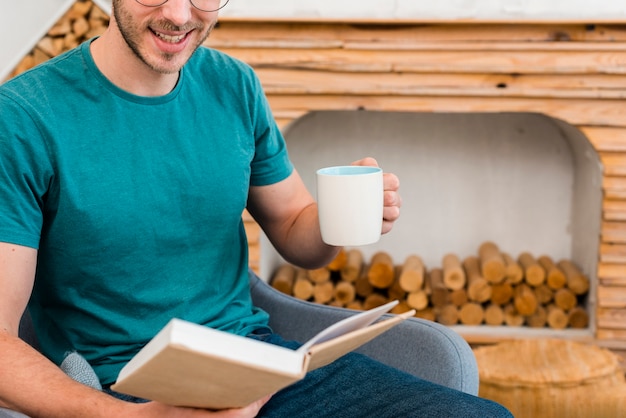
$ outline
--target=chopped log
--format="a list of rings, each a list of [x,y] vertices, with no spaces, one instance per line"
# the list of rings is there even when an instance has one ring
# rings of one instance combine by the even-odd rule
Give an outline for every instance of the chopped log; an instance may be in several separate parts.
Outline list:
[[[397,305],[392,308],[390,312],[393,314],[401,314],[409,311],[414,309],[410,307],[406,301],[400,301]]]
[[[358,310],[363,310],[363,302],[357,299],[348,304],[346,306],[347,309]]]
[[[445,285],[443,281],[443,272],[440,268],[435,268],[430,271],[428,278],[428,281],[430,290],[430,294],[431,304],[435,307],[441,307],[447,305],[449,302],[449,289]]]
[[[92,7],[90,12],[88,16],[88,20],[91,27],[100,26],[108,26],[109,21],[109,17],[103,10],[98,7]]]
[[[560,308],[554,305],[549,305],[547,308],[548,313],[547,320],[549,327],[553,329],[564,329],[567,327],[569,319],[567,314]]]
[[[398,281],[401,288],[408,292],[414,292],[419,290],[423,287],[424,279],[424,265],[422,259],[416,255],[411,255],[407,257],[402,266]]]
[[[541,305],[537,307],[536,312],[526,318],[526,325],[530,327],[537,328],[542,328],[546,326],[547,322],[547,311],[545,307]]]
[[[53,40],[54,50],[59,52],[57,53],[60,54],[64,51],[64,39],[62,38],[54,38]]]
[[[341,270],[340,273],[342,280],[350,282],[356,281],[361,275],[363,267],[363,255],[361,251],[357,249],[351,249],[347,251],[346,259],[346,263]]]
[[[575,294],[568,288],[563,288],[556,291],[554,295],[554,304],[559,308],[566,312],[574,308],[577,304],[577,299]]]
[[[329,302],[333,299],[334,291],[334,285],[332,281],[325,281],[327,282],[315,283],[313,291],[313,298],[315,302],[321,304],[325,304]]]
[[[395,280],[394,267],[392,258],[387,252],[380,251],[373,255],[367,274],[369,282],[374,287],[380,289],[385,289],[391,286]]]
[[[38,65],[50,59],[52,57],[48,55],[45,52],[38,48],[34,48],[32,55],[34,62],[35,65]]]
[[[72,23],[72,30],[75,35],[79,38],[84,36],[89,32],[90,28],[89,22],[83,17],[81,17],[77,19]]]
[[[289,295],[293,295],[294,282],[296,277],[296,268],[289,264],[282,264],[276,271],[273,278],[272,283],[272,287],[273,287],[281,292]]]
[[[586,293],[589,289],[589,280],[573,262],[564,259],[564,260],[559,261],[558,265],[563,271],[567,279],[567,287],[573,292],[577,295],[581,295]]]
[[[485,242],[479,246],[479,254],[482,276],[490,283],[500,283],[505,279],[506,273],[506,266],[501,253],[497,245],[492,242]]]
[[[366,297],[363,303],[363,309],[365,310],[369,310],[385,304],[390,300],[381,294],[375,292]]]
[[[545,272],[543,268],[531,254],[527,252],[525,252],[519,255],[518,260],[523,269],[525,281],[530,285],[535,287],[545,282]]]
[[[553,300],[554,296],[554,291],[545,283],[533,289],[540,305],[547,305]]]
[[[75,20],[88,15],[93,5],[91,1],[82,2],[76,1],[72,6],[65,15],[65,19],[66,18],[70,20]]]
[[[330,280],[331,276],[330,271],[325,267],[315,269],[311,269],[307,270],[307,276],[313,283],[318,284],[326,282]]]
[[[431,271],[430,273],[427,269],[425,272],[424,283],[424,290],[428,296],[432,295],[431,280]],[[442,277],[441,280],[443,280]],[[442,276],[442,271],[441,274]]]
[[[568,323],[571,328],[578,329],[582,329],[586,328],[589,324],[589,316],[586,310],[581,307],[574,307],[568,314]]]
[[[333,260],[326,266],[331,272],[336,271],[340,271],[347,263],[347,253],[342,247],[340,250]]]
[[[344,281],[339,281],[335,286],[334,290],[333,299],[338,302],[340,306],[345,306],[355,300],[356,295],[356,291],[354,286],[352,283]]]
[[[546,272],[546,282],[549,287],[554,290],[558,290],[566,285],[566,277],[562,270],[557,266],[549,256],[543,255],[538,258],[539,264],[543,267]]]
[[[456,325],[459,320],[459,311],[457,307],[451,304],[446,305],[434,308],[436,321],[444,325],[449,326]]]
[[[79,45],[79,41],[75,34],[71,33],[66,34],[63,39],[63,44],[64,50],[69,50],[74,48]]]
[[[513,303],[504,306],[505,325],[510,326],[521,326],[525,323],[525,318],[518,312]]]
[[[471,302],[460,308],[459,313],[459,318],[460,322],[464,325],[479,325],[483,323],[485,313],[483,307],[479,303]]]
[[[355,287],[355,291],[358,296],[362,298],[366,298],[368,296],[373,293],[374,289],[372,285],[369,282],[368,278],[366,274],[362,274],[354,283]]]
[[[400,287],[398,280],[395,280],[391,286],[387,289],[387,295],[390,301],[391,300],[398,300],[400,301],[406,299],[407,295],[406,291]],[[396,277],[398,276],[396,273]]]
[[[514,305],[519,314],[523,316],[527,316],[532,315],[536,311],[538,304],[537,299],[532,289],[528,285],[524,284],[520,284],[515,288],[514,295]]]
[[[18,65],[14,71],[14,73],[19,74],[30,69],[35,66],[35,60],[32,54],[30,54],[25,57],[21,61]]]
[[[103,22],[106,23],[109,21],[109,17],[107,13],[98,7],[94,5],[95,6],[91,8],[89,15],[89,20],[91,21],[98,20]]]
[[[503,253],[502,256],[504,260],[505,264],[505,273],[506,281],[511,284],[515,284],[520,283],[523,279],[524,273],[522,268],[516,260],[507,253]]]
[[[467,275],[467,292],[469,300],[481,303],[489,300],[492,295],[492,289],[487,280],[481,276],[479,260],[476,256],[469,256],[463,260],[463,266]]]
[[[57,22],[48,32],[47,35],[53,37],[61,37],[66,35],[71,32],[71,21],[66,16]]]
[[[454,254],[446,254],[443,258],[443,281],[447,288],[451,290],[455,290],[460,289],[464,287],[466,283],[466,277],[460,261],[458,257]]]
[[[504,281],[504,282],[491,285],[491,296],[490,300],[492,304],[496,305],[501,306],[507,305],[512,299],[514,294],[514,290],[512,285],[508,281]]]
[[[505,316],[503,308],[500,305],[491,304],[485,308],[484,315],[484,320],[487,325],[495,326],[499,326],[503,324]]]
[[[48,56],[53,57],[59,54],[61,51],[54,42],[54,38],[46,36],[38,42],[37,47],[47,54]]]
[[[433,307],[428,307],[422,310],[416,311],[415,317],[416,317],[431,321],[436,321],[436,315]]]
[[[86,39],[89,39],[93,37],[102,35],[105,31],[107,27],[103,24],[92,24],[90,21],[90,30],[84,35]]]
[[[332,300],[326,303],[326,305],[336,307],[340,307],[338,308],[344,307],[340,302],[334,299],[332,299]]]
[[[429,302],[428,296],[424,290],[418,290],[414,292],[409,292],[406,297],[406,302],[410,307],[419,311],[424,309],[428,306]]]
[[[301,274],[297,274],[293,287],[293,296],[299,299],[304,300],[310,300],[313,296],[314,287],[310,280],[306,277],[304,272],[304,276]]]
[[[450,290],[448,300],[449,298],[450,303],[458,307],[460,307],[467,303],[469,300],[466,289],[459,289],[457,290],[451,291]]]

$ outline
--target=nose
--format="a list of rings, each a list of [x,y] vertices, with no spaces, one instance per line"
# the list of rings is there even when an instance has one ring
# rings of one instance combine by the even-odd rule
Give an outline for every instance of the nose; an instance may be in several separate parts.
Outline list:
[[[192,5],[190,0],[170,0],[161,6],[161,10],[164,18],[168,20],[172,23],[178,26],[183,26],[191,20],[192,10]]]

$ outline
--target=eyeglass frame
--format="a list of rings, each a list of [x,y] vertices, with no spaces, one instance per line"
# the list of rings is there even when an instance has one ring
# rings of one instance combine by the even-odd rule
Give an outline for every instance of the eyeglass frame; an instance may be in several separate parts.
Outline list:
[[[223,8],[228,4],[230,0],[226,0],[223,5],[216,9],[211,10],[207,10],[199,8],[195,3],[194,5],[194,0],[190,0],[190,2],[194,8],[203,12],[215,12],[222,9]],[[155,7],[159,7],[166,3],[169,0],[163,0],[160,4],[152,5],[143,4],[141,0],[134,0],[141,5],[146,7],[150,7],[154,8]]]

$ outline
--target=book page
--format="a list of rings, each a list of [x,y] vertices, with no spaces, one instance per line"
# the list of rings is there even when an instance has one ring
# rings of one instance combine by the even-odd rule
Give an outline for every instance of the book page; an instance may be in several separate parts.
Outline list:
[[[330,340],[347,333],[362,328],[367,327],[398,304],[399,302],[396,300],[376,308],[356,314],[333,324],[320,332],[300,347],[297,351],[302,352],[308,352],[313,345]]]
[[[322,367],[334,361],[340,357],[354,350],[403,321],[415,315],[415,310],[413,310],[376,322],[375,324],[358,329],[332,339],[314,345],[310,350],[307,365],[307,372]]]

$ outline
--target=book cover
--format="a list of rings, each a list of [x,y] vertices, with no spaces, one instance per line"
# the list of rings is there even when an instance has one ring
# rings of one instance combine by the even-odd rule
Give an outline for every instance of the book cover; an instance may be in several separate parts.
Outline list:
[[[116,391],[173,405],[214,409],[241,407],[287,386],[303,378],[307,372],[328,364],[372,339],[409,317],[415,315],[413,311],[376,321],[398,303],[396,301],[349,317],[330,326],[313,337],[297,350],[290,349],[206,327],[178,319],[173,319],[121,370],[116,383],[111,388]]]

